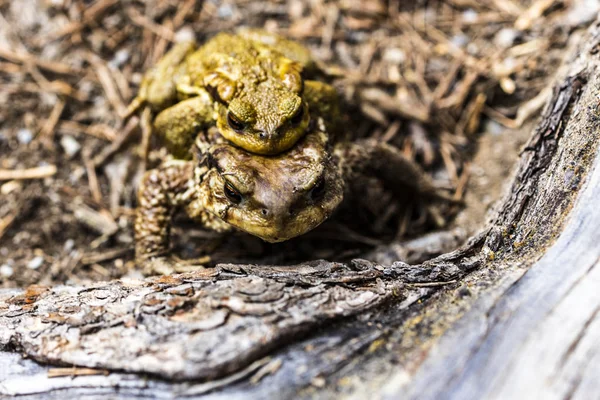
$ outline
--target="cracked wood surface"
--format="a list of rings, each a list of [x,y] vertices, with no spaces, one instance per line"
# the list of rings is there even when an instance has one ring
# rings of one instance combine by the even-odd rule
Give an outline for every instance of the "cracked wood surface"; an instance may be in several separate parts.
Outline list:
[[[21,353],[42,362],[118,371],[107,376],[80,376],[66,380],[39,379],[38,386],[27,384],[23,376],[44,376],[48,369],[24,360],[20,370],[0,367],[0,394],[91,395],[171,397],[206,395],[213,398],[301,397],[305,396],[336,397],[351,383],[354,393],[380,393],[380,397],[439,398],[503,398],[526,393],[529,397],[584,398],[599,392],[595,378],[600,372],[599,316],[598,277],[600,211],[595,207],[600,191],[598,49],[600,29],[596,24],[588,32],[559,82],[524,154],[514,182],[490,228],[458,250],[413,267],[398,261],[387,267],[359,259],[348,265],[320,261],[291,267],[240,266],[224,265],[212,270],[141,281],[115,281],[84,288],[32,288],[0,292],[0,348]],[[462,284],[478,274],[485,277],[488,288],[467,300],[468,310],[442,335],[417,324],[407,325],[412,319],[443,318],[430,310],[451,309]],[[0,352],[0,365],[15,365],[15,354]],[[397,349],[408,348],[398,363],[389,357]],[[135,376],[130,373],[150,374],[167,381]],[[401,338],[396,344],[390,339],[396,332]],[[413,346],[401,347],[408,336]]]
[[[354,315],[408,294],[402,290],[403,284],[456,279],[480,263],[479,258],[467,258],[455,263],[447,261],[463,254],[467,249],[415,268],[399,262],[388,268],[362,260],[356,260],[348,265],[320,261],[289,267],[276,267],[224,265],[214,269],[141,281],[119,280],[82,288],[68,287],[49,288],[35,286],[23,291],[0,292],[0,347],[17,350],[40,362],[151,374],[169,380],[205,380],[217,378],[242,369],[274,348],[290,342],[327,322]]]
[[[216,378],[240,369],[266,353],[283,340],[302,333],[319,325],[320,321],[352,315],[387,301],[399,288],[399,282],[381,279],[386,272],[373,267],[354,264],[356,271],[339,264],[316,263],[311,265],[255,271],[235,266],[223,266],[213,270],[139,281],[115,281],[84,288],[62,287],[51,289],[36,286],[16,296],[12,293],[1,295],[2,306],[0,345],[18,349],[36,360],[44,362],[154,374],[162,378],[175,380]]]

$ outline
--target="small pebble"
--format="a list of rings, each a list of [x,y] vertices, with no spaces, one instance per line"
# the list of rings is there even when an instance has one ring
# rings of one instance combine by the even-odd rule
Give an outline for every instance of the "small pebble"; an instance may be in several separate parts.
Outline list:
[[[128,61],[130,54],[129,50],[125,49],[120,49],[122,50],[117,51],[112,59],[109,63],[109,66],[114,69],[118,68]]]
[[[0,276],[7,278],[11,277],[13,275],[14,271],[13,267],[7,264],[4,264],[0,266]]]
[[[436,19],[438,15],[436,12],[435,7],[426,7],[426,9],[424,15],[424,21],[428,23],[433,23]]]
[[[60,141],[60,143],[64,150],[68,158],[72,158],[74,156],[80,151],[81,147],[81,146],[76,139],[69,135],[63,135]]]
[[[44,258],[42,256],[38,256],[36,257],[35,257],[27,263],[27,268],[34,270],[38,269],[44,262]]]
[[[189,27],[184,27],[176,32],[175,37],[175,41],[179,43],[180,42],[193,41],[195,38],[195,34],[193,29]]]
[[[460,48],[464,47],[468,44],[469,40],[469,39],[466,35],[462,34],[457,34],[459,35],[454,35],[451,39],[452,44]]]
[[[303,16],[305,9],[305,5],[300,1],[294,1],[289,3],[289,14],[292,20],[293,19],[299,19]]]
[[[498,31],[493,40],[495,44],[499,47],[504,48],[508,48],[512,46],[519,34],[517,30],[509,28],[505,28]]]
[[[64,244],[64,250],[67,252],[69,252],[74,248],[75,242],[73,239],[68,239]]]
[[[233,13],[233,9],[231,5],[227,4],[223,4],[218,8],[217,13],[218,17],[222,19],[227,19],[232,17]]]
[[[476,43],[472,42],[467,45],[467,52],[472,55],[477,55],[479,51],[479,49]]]
[[[464,11],[462,15],[462,17],[463,21],[469,23],[473,23],[477,21],[478,17],[478,15],[476,11],[472,9],[467,9],[469,10]]]
[[[505,129],[504,127],[494,120],[488,119],[484,121],[484,131],[488,132],[493,135],[500,135],[504,133]]]
[[[125,233],[124,233],[117,235],[117,241],[119,241],[121,243],[129,244],[133,243],[133,238],[132,236]]]
[[[20,143],[25,145],[30,143],[33,139],[33,133],[28,129],[20,129],[17,133],[17,138],[19,142]]]
[[[393,64],[401,64],[406,60],[406,56],[405,52],[401,49],[397,48],[389,48],[387,49],[386,49],[383,55],[384,60]]]
[[[312,379],[311,384],[314,386],[318,388],[321,388],[325,386],[326,382],[326,380],[322,377],[316,377]]]
[[[84,93],[88,95],[94,90],[94,84],[90,81],[81,81],[79,85],[79,90]]]

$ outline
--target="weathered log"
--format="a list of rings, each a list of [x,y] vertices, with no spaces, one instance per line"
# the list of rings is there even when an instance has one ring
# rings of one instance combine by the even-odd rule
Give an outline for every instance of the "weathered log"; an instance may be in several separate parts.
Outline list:
[[[517,394],[521,397],[587,397],[599,393],[596,378],[600,372],[600,321],[599,270],[600,212],[595,206],[600,195],[600,139],[599,68],[600,24],[595,24],[581,40],[575,55],[562,75],[523,155],[514,181],[492,224],[460,249],[415,266],[398,261],[387,267],[359,259],[347,265],[322,261],[290,267],[222,265],[215,269],[142,281],[115,281],[82,288],[33,288],[0,292],[0,364],[0,394],[23,394],[141,396],[166,397],[200,395],[255,398],[308,396],[327,383],[327,387],[317,393],[325,398],[351,390],[355,395],[380,393],[381,397],[440,398],[503,398]],[[41,366],[10,352],[17,352],[40,362],[112,371],[109,375],[47,378],[50,367]],[[5,367],[22,361],[22,371]],[[32,385],[27,377],[38,377]]]

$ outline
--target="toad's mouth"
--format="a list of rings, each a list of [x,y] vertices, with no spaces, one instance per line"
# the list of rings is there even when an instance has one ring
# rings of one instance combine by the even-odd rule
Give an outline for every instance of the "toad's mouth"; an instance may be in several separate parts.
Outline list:
[[[329,218],[327,214],[317,215],[307,213],[291,219],[284,219],[267,223],[263,221],[233,220],[226,221],[236,228],[242,231],[257,237],[269,243],[276,243],[286,241],[302,235],[314,229]]]
[[[310,231],[319,225],[324,221],[320,221],[320,222],[311,226],[295,227],[288,227],[282,230],[267,228],[263,229],[249,228],[251,229],[238,227],[241,230],[247,233],[257,237],[269,243],[278,243],[286,241],[302,235]]]

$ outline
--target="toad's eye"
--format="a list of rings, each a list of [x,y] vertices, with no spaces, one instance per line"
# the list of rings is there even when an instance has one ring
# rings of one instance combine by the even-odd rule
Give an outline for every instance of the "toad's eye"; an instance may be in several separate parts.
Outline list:
[[[295,113],[290,119],[290,121],[293,126],[297,126],[303,121],[304,111],[304,107],[302,104]]]
[[[310,196],[313,201],[317,201],[321,199],[325,193],[325,181],[323,177],[321,177],[316,183],[313,187],[310,192]]]
[[[242,200],[242,196],[239,192],[230,182],[226,182],[224,186],[224,192],[229,201],[230,201],[235,204],[239,204]]]
[[[228,112],[227,117],[227,122],[230,128],[237,132],[241,132],[245,129],[246,125],[244,122],[243,122],[231,112]]]

